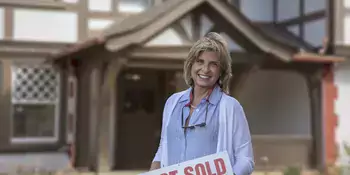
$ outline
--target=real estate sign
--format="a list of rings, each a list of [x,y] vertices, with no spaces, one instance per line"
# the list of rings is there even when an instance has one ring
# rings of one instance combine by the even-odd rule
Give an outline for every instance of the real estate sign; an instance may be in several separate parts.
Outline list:
[[[140,174],[138,175],[227,175],[232,175],[233,173],[229,158],[227,152],[221,152],[219,153],[210,155],[196,159],[184,162],[179,164],[166,167],[156,170]]]

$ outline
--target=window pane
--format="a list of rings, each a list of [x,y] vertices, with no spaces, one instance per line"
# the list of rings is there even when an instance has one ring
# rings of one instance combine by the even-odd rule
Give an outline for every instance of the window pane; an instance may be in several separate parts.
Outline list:
[[[89,31],[90,30],[103,30],[110,26],[114,21],[113,20],[101,19],[89,19],[88,24]]]
[[[14,67],[12,71],[13,84],[12,95],[12,102],[15,103],[57,103],[58,97],[58,88],[59,78],[57,72],[53,68],[49,67],[37,67],[23,66]]]
[[[119,8],[118,8],[120,12],[132,13],[136,13],[144,11],[146,9],[152,5],[151,0],[120,0],[119,3]]]
[[[62,0],[63,2],[70,3],[78,3],[79,0]]]
[[[102,11],[106,12],[111,11],[111,8],[112,0],[88,0],[89,4],[88,3],[89,9],[89,10],[94,11]]]
[[[35,104],[31,105],[25,104],[14,104],[13,107],[13,136],[22,138],[31,137],[53,137],[55,132],[54,130],[55,126],[55,105],[41,105]]]

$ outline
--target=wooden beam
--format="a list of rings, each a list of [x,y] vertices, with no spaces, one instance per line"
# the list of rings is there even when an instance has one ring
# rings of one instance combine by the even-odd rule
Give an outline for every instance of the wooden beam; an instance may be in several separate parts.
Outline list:
[[[298,17],[286,20],[277,22],[276,24],[282,26],[290,26],[313,21],[326,17],[326,13],[325,10],[321,10],[317,11],[307,14],[303,16]]]
[[[148,47],[144,47],[135,49],[130,52],[129,57],[131,59],[135,59],[154,60],[160,60],[164,61],[169,60],[177,60],[184,61],[186,58],[190,49],[190,46],[185,46],[163,47],[152,46]]]
[[[344,57],[335,56],[329,55],[321,55],[310,53],[298,53],[293,56],[293,61],[302,62],[308,62],[327,63],[331,63],[342,62],[346,60]]]
[[[305,18],[306,16],[304,12],[305,10],[305,0],[299,0],[299,17],[301,18]],[[299,25],[300,23],[299,32],[299,36],[300,38],[304,38],[304,34],[305,32],[304,33],[305,29],[304,31],[305,27],[305,22],[300,22]]]
[[[322,71],[314,71],[314,73],[304,74],[306,78],[307,83],[310,106],[311,118],[311,131],[313,139],[312,149],[311,156],[313,160],[312,161],[313,165],[310,165],[320,170],[321,170],[324,165],[323,162],[324,150],[323,152],[324,147],[322,143],[324,142],[322,119],[322,88],[321,83],[322,75]]]
[[[201,20],[200,12],[197,10],[196,10],[191,14],[192,28],[192,39],[194,42],[200,39],[200,34],[201,28],[202,26],[201,27],[201,22],[200,18]]]
[[[4,39],[8,40],[12,40],[14,35],[14,8],[12,7],[5,7],[4,16]]]
[[[335,45],[335,22],[336,24],[335,20],[336,14],[335,10],[336,10],[335,6],[336,2],[332,0],[326,0],[326,26],[327,26],[326,30],[327,34],[326,34],[328,41],[328,48],[326,51],[326,53],[332,54],[334,53]]]
[[[192,39],[187,33],[184,28],[179,21],[170,26],[177,32],[177,33],[180,37],[183,42],[186,43],[192,43]]]
[[[88,135],[91,131],[91,120],[89,120],[90,116],[90,103],[91,95],[90,91],[91,87],[91,73],[92,69],[91,65],[85,63],[87,62],[83,62],[77,69],[77,108],[76,115],[77,119],[76,128],[76,134],[75,139],[76,137],[75,148],[75,162],[74,167],[87,167],[91,166],[91,155],[90,151],[91,149],[89,145],[92,143],[91,140],[94,139]]]
[[[101,91],[102,101],[105,105],[109,105],[108,102],[109,102],[110,94],[116,83],[117,78],[122,69],[127,65],[128,60],[125,58],[116,58],[116,59],[109,61],[107,66],[107,70],[105,70],[104,74],[103,78],[104,77],[102,86]]]
[[[31,56],[35,56],[46,57],[47,55],[59,52],[60,50],[70,45],[71,44],[57,43],[36,42],[25,42],[8,40],[6,41],[0,41],[0,56],[12,54],[15,56],[26,56],[24,55]]]
[[[129,60],[147,60],[152,61],[150,60],[156,61],[156,60],[164,62],[171,61],[180,61],[182,62],[187,58],[189,50],[190,50],[190,46],[186,46],[178,47],[180,46],[168,47],[158,47],[155,46],[151,47],[145,47],[139,48],[132,50],[128,56]],[[263,62],[265,59],[273,57],[266,54],[255,53],[239,52],[231,52],[232,63],[235,64],[239,64],[254,63],[258,64]]]
[[[99,167],[98,163],[99,163],[98,159],[99,151],[99,134],[100,128],[99,130],[101,118],[100,120],[100,118],[102,113],[101,96],[101,88],[102,80],[101,82],[102,74],[102,64],[97,62],[94,65],[94,66],[89,74],[90,74],[90,80],[89,87],[90,85],[89,94],[90,98],[88,103],[89,105],[87,109],[84,109],[89,111],[89,114],[87,119],[90,120],[89,129],[89,137],[91,138],[89,144],[89,164],[92,171],[96,171],[97,172]]]
[[[145,42],[155,34],[160,32],[177,20],[182,16],[179,15],[185,15],[189,11],[195,8],[195,7],[204,0],[192,0],[190,1],[184,1],[187,3],[181,3],[182,1],[169,1],[163,3],[168,6],[164,7],[165,8],[178,3],[177,9],[168,13],[161,13],[164,15],[160,17],[159,16],[158,20],[153,21],[151,25],[147,25],[143,28],[134,32],[135,33],[126,34],[122,37],[112,38],[107,42],[106,46],[107,50],[112,51],[117,51],[133,44],[140,44]],[[136,28],[128,28],[132,26],[128,25],[123,27],[119,25],[114,27],[112,26],[108,30],[104,32],[104,35],[116,34],[117,33],[121,34],[121,32],[128,30],[133,30]],[[149,13],[152,20],[151,15],[159,14],[157,13],[153,14]],[[139,18],[145,21],[143,24],[146,22],[145,18]],[[162,10],[158,10],[157,12]]]
[[[78,8],[77,12],[78,16],[78,27],[77,25],[78,39],[80,41],[85,41],[88,37],[88,19],[87,17],[89,13],[88,0],[79,0],[79,4],[77,8]]]
[[[169,62],[152,61],[138,60],[131,60],[129,61],[128,62],[127,67],[132,68],[145,68],[152,69],[169,70],[182,70],[183,68],[183,61],[181,62],[179,61],[175,62],[171,62],[171,64],[169,64]]]
[[[103,80],[101,90],[100,112],[100,125],[98,130],[99,132],[98,136],[100,146],[99,149],[99,170],[104,171],[111,171],[112,167],[115,163],[114,159],[115,151],[115,139],[116,139],[115,135],[117,131],[115,129],[117,110],[116,100],[117,98],[117,90],[118,86],[117,83],[117,79],[119,76],[121,71],[125,68],[128,61],[126,58],[120,57],[119,58],[115,58],[107,62],[103,67],[104,71],[102,76]],[[103,163],[106,163],[101,159],[108,159],[107,165]]]
[[[227,14],[232,12],[232,10],[230,11],[225,11],[229,9],[222,9],[222,12],[218,13],[218,12],[209,6],[203,6],[201,10],[206,12],[211,15],[206,16],[210,19],[210,20],[215,21],[217,26],[221,29],[221,32],[224,32],[234,40],[241,47],[248,51],[257,52],[261,52],[261,49],[252,42],[248,37],[243,37],[245,36],[237,27],[239,26],[232,27],[232,24],[228,24],[230,23],[225,21],[230,20],[232,19],[226,19],[219,13],[224,13],[227,16],[231,16],[231,14]],[[235,21],[237,20],[233,19],[231,20],[237,22]],[[215,1],[209,1],[212,3]],[[222,6],[218,7],[216,8],[222,8],[220,7]]]
[[[40,0],[0,0],[0,6],[6,6],[17,7],[36,8],[55,9],[65,9],[65,8],[70,5],[61,1]]]

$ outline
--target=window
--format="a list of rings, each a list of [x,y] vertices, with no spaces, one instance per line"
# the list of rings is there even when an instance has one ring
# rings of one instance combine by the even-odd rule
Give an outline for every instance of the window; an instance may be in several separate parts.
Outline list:
[[[52,67],[46,66],[41,66],[17,65],[12,67],[12,115],[12,142],[16,143],[41,142],[54,142],[58,140],[59,100],[59,75]]]
[[[152,5],[152,0],[120,0],[118,8],[120,12],[125,13],[137,13],[141,12],[145,10]]]

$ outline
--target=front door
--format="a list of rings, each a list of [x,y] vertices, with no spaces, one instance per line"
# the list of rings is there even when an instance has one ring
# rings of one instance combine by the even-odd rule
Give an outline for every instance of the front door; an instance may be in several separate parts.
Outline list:
[[[117,105],[118,112],[116,134],[115,170],[138,170],[149,169],[152,160],[158,147],[159,142],[163,107],[169,90],[167,81],[169,73],[170,72],[143,69],[145,70],[136,69],[138,70],[127,70],[121,74],[118,80],[118,98]]]

